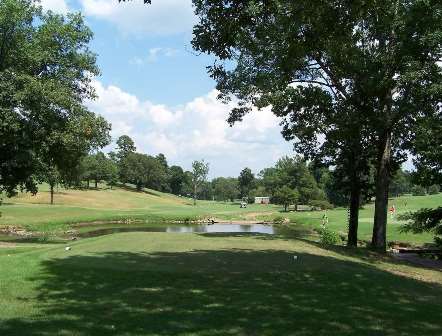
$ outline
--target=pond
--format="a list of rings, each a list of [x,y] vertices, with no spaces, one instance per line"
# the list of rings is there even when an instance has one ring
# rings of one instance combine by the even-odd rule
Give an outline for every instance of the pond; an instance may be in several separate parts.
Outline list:
[[[245,233],[268,234],[279,234],[283,229],[272,225],[260,224],[187,224],[163,224],[161,225],[126,226],[124,225],[117,226],[113,225],[108,226],[102,225],[98,227],[90,226],[82,227],[80,231],[76,236],[84,238],[101,236],[115,233],[130,232],[158,232],[181,233]]]

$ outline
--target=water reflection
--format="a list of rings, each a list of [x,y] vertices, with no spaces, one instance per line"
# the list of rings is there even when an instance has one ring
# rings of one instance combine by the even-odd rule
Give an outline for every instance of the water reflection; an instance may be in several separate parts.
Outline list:
[[[81,233],[77,236],[84,237],[95,237],[114,233],[129,232],[158,232],[181,233],[248,233],[271,234],[277,234],[277,228],[272,225],[258,224],[244,225],[246,224],[213,224],[191,225],[165,224],[167,225],[131,227],[119,227],[99,228],[99,229]]]

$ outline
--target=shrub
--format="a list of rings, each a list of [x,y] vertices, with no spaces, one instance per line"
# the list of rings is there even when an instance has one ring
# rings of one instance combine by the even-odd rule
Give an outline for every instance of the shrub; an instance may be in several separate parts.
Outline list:
[[[273,223],[276,224],[283,224],[285,222],[285,218],[282,216],[277,216],[273,218]]]
[[[323,245],[336,245],[341,242],[341,238],[340,238],[339,234],[326,228],[323,228],[319,231],[320,235],[320,243]]]
[[[428,194],[432,195],[437,194],[440,192],[440,186],[438,185],[431,185],[428,189]]]
[[[311,202],[310,200],[310,205],[314,208],[322,210],[326,210],[333,209],[333,205],[326,200],[312,200]]]
[[[415,196],[425,196],[426,194],[426,189],[422,186],[417,185],[413,187],[412,191],[412,195]]]

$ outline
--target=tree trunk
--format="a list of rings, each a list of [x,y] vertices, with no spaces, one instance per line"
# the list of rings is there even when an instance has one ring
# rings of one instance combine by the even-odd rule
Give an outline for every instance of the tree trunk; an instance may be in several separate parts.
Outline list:
[[[193,195],[194,207],[196,204],[197,191],[197,187],[195,183],[194,185],[194,191]]]
[[[50,186],[50,204],[53,205],[54,203],[54,184],[51,183]]]
[[[87,189],[91,188],[90,187],[90,181],[91,180],[87,179]]]
[[[95,179],[95,189],[98,189],[98,181],[99,180]]]
[[[348,235],[347,246],[352,247],[357,247],[358,235],[358,221],[359,215],[360,199],[360,195],[361,191],[360,188],[359,181],[357,181],[356,175],[352,180],[351,192],[350,197],[350,213],[349,222]]]
[[[382,140],[381,145],[379,148],[379,159],[376,177],[376,194],[375,207],[374,222],[372,240],[372,247],[377,250],[384,252],[386,251],[386,230],[388,206],[388,192],[390,180],[391,140],[391,131],[387,131]]]

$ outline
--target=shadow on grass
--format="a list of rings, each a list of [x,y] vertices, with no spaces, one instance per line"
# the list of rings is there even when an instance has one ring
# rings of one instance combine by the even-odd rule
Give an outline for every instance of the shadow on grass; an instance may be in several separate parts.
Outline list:
[[[147,194],[152,196],[161,197],[159,193],[155,193],[154,191],[150,191],[146,189],[138,190],[135,186],[131,186],[126,184],[119,184],[118,187],[124,190],[138,193],[142,193]]]
[[[65,244],[69,241],[66,240],[58,239],[47,239],[40,237],[35,236],[27,237],[16,236],[6,235],[0,235],[0,242],[12,243],[17,244],[24,244],[22,245],[29,244]]]
[[[45,261],[40,275],[32,280],[38,284],[36,303],[40,313],[32,318],[9,320],[0,325],[0,335],[234,335],[442,335],[442,327],[440,323],[442,287],[420,282],[381,271],[372,266],[309,254],[297,254],[298,260],[294,260],[293,253],[272,250],[258,251],[237,249],[170,253],[124,253],[120,252],[83,256],[75,256]]]

